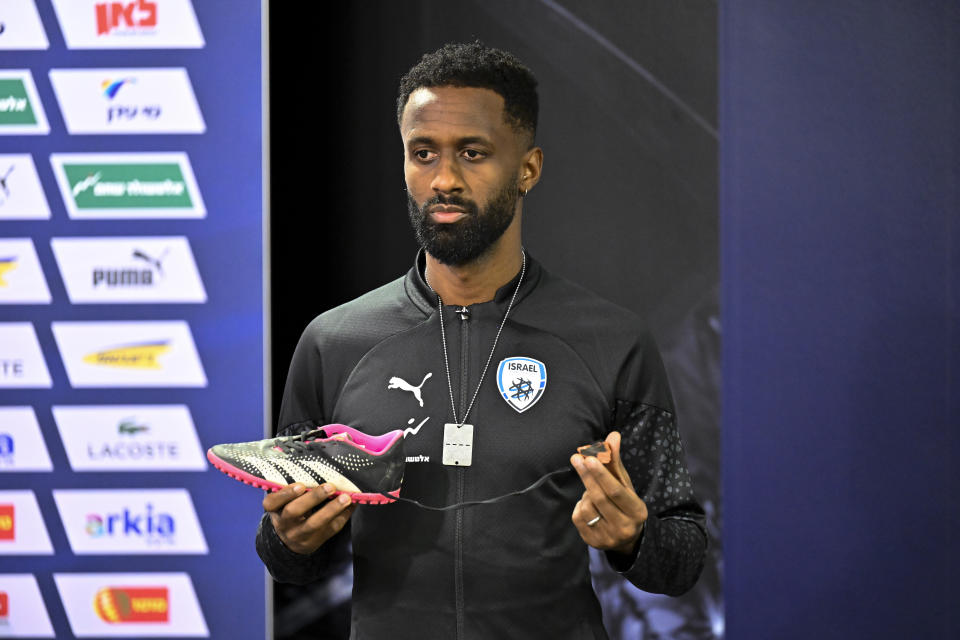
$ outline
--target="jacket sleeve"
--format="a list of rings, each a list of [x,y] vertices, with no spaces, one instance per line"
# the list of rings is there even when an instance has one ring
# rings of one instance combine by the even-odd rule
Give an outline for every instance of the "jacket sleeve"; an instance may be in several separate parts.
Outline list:
[[[258,554],[273,578],[279,582],[297,584],[306,584],[324,576],[328,570],[334,567],[339,559],[345,557],[350,538],[350,523],[313,553],[306,555],[297,553],[287,548],[274,530],[270,517],[265,513],[261,518],[256,537],[256,548]]]
[[[633,557],[611,552],[606,553],[610,565],[633,584],[646,591],[676,596],[684,593],[693,587],[702,571],[707,547],[707,540],[704,511],[695,499],[664,368],[652,339],[647,337],[619,391],[628,392],[632,399],[616,401],[614,427],[621,432],[621,458],[638,494],[648,507],[648,518]]]
[[[288,373],[281,406],[277,435],[293,435],[327,423],[323,403],[323,372],[319,341],[319,319],[312,322],[304,332],[295,350]],[[259,556],[270,573],[276,581],[303,584],[319,579],[338,559],[343,558],[350,539],[349,524],[312,554],[306,555],[293,552],[285,546],[274,529],[269,514],[263,514],[258,527],[256,537],[256,548]]]

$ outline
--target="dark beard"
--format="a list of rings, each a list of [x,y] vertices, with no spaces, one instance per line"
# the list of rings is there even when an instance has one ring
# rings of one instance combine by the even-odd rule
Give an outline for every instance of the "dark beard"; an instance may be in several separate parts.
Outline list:
[[[408,212],[418,243],[435,259],[442,264],[460,266],[472,262],[483,255],[503,234],[513,220],[518,196],[518,184],[516,180],[507,184],[481,212],[475,202],[455,196],[435,196],[419,207],[408,192]],[[463,208],[467,214],[455,223],[436,223],[431,220],[426,209],[439,204],[454,205]]]

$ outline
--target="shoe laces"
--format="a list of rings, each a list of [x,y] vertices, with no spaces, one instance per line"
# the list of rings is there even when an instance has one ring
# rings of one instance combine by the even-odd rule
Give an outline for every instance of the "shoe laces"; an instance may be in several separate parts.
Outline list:
[[[312,430],[298,435],[277,445],[277,449],[286,454],[299,454],[307,453],[322,446],[323,441],[332,439],[353,442],[352,437],[346,433],[340,433],[329,436],[323,428]]]

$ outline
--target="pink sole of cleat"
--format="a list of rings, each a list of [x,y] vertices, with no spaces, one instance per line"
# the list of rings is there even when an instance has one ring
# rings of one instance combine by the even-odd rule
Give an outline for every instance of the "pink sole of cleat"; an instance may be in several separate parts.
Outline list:
[[[281,490],[285,486],[275,484],[249,474],[223,461],[208,450],[207,455],[208,461],[217,469],[228,476],[245,484],[261,489],[274,492]],[[353,502],[361,504],[386,504],[395,502],[401,490],[397,489],[385,495],[376,493],[353,493],[341,491],[336,491],[333,495],[348,494]],[[394,497],[391,499],[387,498],[387,495]],[[309,486],[307,490],[314,488]]]

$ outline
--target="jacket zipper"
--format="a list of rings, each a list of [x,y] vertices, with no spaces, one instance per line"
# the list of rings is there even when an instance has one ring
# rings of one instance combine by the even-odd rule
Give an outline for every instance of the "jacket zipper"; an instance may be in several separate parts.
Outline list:
[[[463,510],[456,510],[454,562],[455,580],[456,639],[464,638],[464,600],[463,577]],[[469,374],[468,364],[469,310],[465,307],[461,307],[456,311],[459,315],[461,331],[460,386],[460,414],[462,422],[468,422],[466,417]],[[459,468],[455,470],[457,477],[457,502],[464,502],[465,482],[464,475],[466,468]]]

